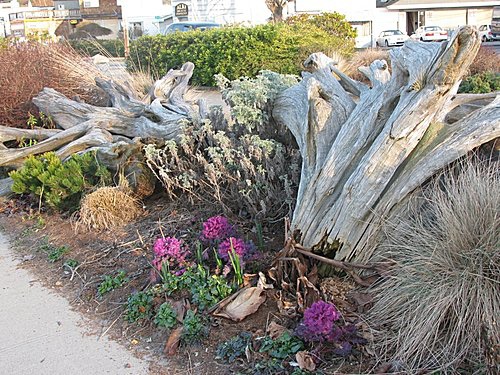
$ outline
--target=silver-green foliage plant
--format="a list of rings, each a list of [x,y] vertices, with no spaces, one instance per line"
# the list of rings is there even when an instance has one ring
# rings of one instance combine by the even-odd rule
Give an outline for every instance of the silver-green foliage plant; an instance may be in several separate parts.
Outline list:
[[[216,130],[209,120],[198,124],[190,124],[186,126],[184,135],[178,144],[173,141],[167,141],[164,147],[158,147],[152,144],[145,146],[145,156],[148,165],[165,187],[168,194],[172,197],[177,197],[181,193],[192,202],[218,203],[222,209],[261,220],[274,219],[291,214],[300,170],[298,150],[286,147],[278,141],[271,139],[264,139],[254,134],[245,134],[238,136],[233,133]]]
[[[237,80],[230,81],[221,74],[215,76],[217,84],[221,90],[222,95],[224,99],[230,107],[231,115],[237,130],[260,135],[266,138],[272,138],[276,139],[276,136],[283,136],[288,130],[278,128],[272,119],[271,113],[272,109],[272,105],[279,93],[299,82],[299,77],[294,75],[279,74],[268,70],[263,70],[254,78],[243,77]]]
[[[437,370],[447,373],[458,373],[461,368],[466,373],[499,373],[498,361],[494,360],[495,345],[498,354],[500,303],[500,176],[499,162],[484,165],[468,161],[445,173],[429,186],[422,199],[411,205],[409,211],[401,215],[387,230],[388,238],[382,249],[383,257],[395,263],[392,275],[377,287],[376,301],[371,313],[372,326],[381,328],[375,338],[375,344],[385,359],[402,365],[405,373],[427,372]]]

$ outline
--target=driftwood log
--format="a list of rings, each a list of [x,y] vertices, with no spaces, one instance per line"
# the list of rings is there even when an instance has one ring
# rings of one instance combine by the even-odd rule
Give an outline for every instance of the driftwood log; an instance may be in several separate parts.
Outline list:
[[[380,225],[390,212],[398,207],[410,193],[441,169],[474,148],[500,136],[500,98],[497,94],[477,96],[457,94],[459,84],[481,45],[477,32],[469,27],[463,27],[446,43],[428,43],[409,41],[403,47],[391,50],[392,75],[385,61],[375,61],[367,68],[359,69],[371,80],[371,87],[351,79],[336,68],[334,62],[323,54],[312,54],[304,64],[308,69],[300,83],[282,93],[275,102],[273,115],[277,121],[291,130],[299,145],[303,160],[297,203],[292,222],[295,237],[304,247],[334,253],[337,260],[364,262],[368,260],[375,245]],[[485,100],[487,104],[480,106],[467,105],[478,100]],[[462,106],[462,113],[452,115],[458,106]]]
[[[196,112],[206,113],[205,103],[198,103],[199,108],[183,100],[195,65],[187,62],[178,70],[170,70],[165,77],[156,82],[145,100],[141,101],[125,87],[111,80],[96,79],[96,83],[109,97],[109,107],[99,107],[68,98],[53,89],[45,88],[33,99],[33,103],[45,114],[51,117],[58,128],[53,130],[43,129],[26,130],[0,126],[0,167],[19,168],[28,156],[54,151],[62,160],[75,153],[96,150],[101,163],[114,170],[125,167],[126,175],[141,173],[141,168],[130,159],[141,154],[141,139],[178,139],[183,131],[185,120]],[[7,142],[22,139],[33,139],[39,142],[29,147],[11,148],[6,147]],[[0,180],[0,195],[8,194],[11,183],[10,179]]]

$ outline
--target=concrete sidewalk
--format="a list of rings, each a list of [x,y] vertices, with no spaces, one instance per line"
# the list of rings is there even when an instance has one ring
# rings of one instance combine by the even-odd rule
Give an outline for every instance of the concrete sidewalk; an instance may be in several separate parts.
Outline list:
[[[97,336],[87,335],[84,328],[85,323],[79,314],[71,310],[68,302],[62,297],[54,294],[39,284],[29,272],[17,268],[18,262],[10,249],[6,238],[0,233],[0,374],[17,375],[35,375],[124,374],[148,374],[148,364],[136,358],[119,344],[104,337],[98,341]]]

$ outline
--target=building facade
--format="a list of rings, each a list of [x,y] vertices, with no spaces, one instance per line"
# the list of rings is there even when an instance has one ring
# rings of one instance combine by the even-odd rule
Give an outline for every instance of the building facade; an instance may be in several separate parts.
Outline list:
[[[266,5],[264,0],[172,0],[173,16],[174,22],[185,21],[193,21],[214,22],[222,24],[235,24],[252,25],[266,23],[269,19],[271,14]]]

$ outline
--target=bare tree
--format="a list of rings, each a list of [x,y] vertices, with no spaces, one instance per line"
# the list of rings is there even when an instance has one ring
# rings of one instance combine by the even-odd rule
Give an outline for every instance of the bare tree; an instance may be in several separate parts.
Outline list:
[[[275,22],[279,22],[283,20],[283,10],[286,5],[290,0],[265,0],[266,5],[271,12],[272,12],[273,20]]]

